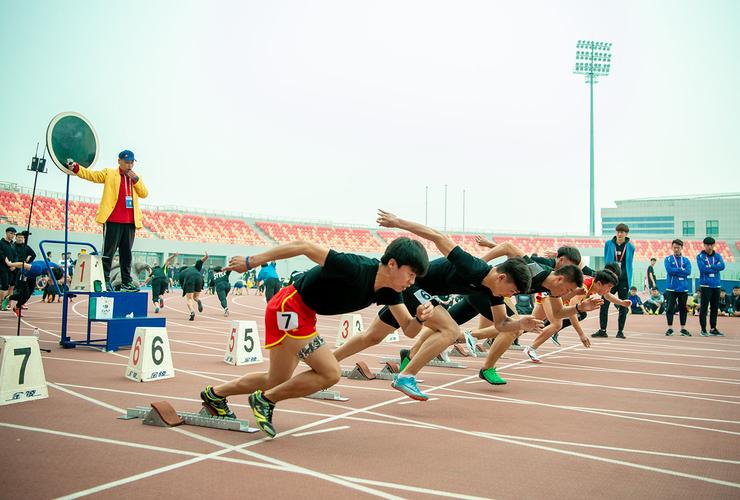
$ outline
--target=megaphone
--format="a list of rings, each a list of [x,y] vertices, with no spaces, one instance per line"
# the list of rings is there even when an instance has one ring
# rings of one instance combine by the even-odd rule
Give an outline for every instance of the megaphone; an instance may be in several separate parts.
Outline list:
[[[67,162],[71,159],[84,168],[91,168],[98,159],[99,141],[96,131],[90,122],[81,114],[74,112],[61,112],[51,120],[47,129],[47,149],[54,164],[65,173],[69,175],[74,173],[67,167]]]

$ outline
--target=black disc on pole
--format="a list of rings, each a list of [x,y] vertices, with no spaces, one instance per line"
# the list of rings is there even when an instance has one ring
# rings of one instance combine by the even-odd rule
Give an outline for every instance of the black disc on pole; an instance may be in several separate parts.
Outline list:
[[[55,116],[51,121],[47,130],[47,149],[54,164],[66,174],[74,173],[66,167],[67,161],[71,159],[84,168],[90,168],[97,162],[99,147],[99,139],[93,126],[83,115],[73,112],[63,112]]]

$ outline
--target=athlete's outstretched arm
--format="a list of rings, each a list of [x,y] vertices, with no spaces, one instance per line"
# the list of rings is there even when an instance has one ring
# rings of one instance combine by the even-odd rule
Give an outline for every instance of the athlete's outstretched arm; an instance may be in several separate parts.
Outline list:
[[[616,305],[622,306],[625,307],[630,307],[631,305],[631,301],[627,299],[622,300],[616,296],[609,292],[603,295],[603,298],[608,301]]]
[[[438,249],[445,257],[454,249],[456,245],[452,239],[437,230],[428,227],[422,224],[402,219],[391,213],[379,209],[377,222],[380,226],[385,227],[403,229],[432,242],[436,245]]]
[[[495,245],[495,247],[488,251],[485,255],[480,258],[487,262],[499,257],[521,257],[525,255],[524,251],[510,242],[506,242]]]
[[[291,242],[276,246],[262,253],[252,256],[236,256],[231,258],[228,266],[222,270],[227,271],[246,272],[246,271],[268,263],[272,261],[281,260],[301,255],[304,255],[319,265],[323,266],[330,249],[307,241],[297,240]]]

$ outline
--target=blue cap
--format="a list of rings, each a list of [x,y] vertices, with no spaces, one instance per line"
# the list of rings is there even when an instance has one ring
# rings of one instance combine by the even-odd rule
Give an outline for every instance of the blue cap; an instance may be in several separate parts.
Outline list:
[[[123,160],[126,161],[135,161],[135,157],[133,152],[129,150],[125,150],[121,152],[120,152],[118,156],[118,158]]]

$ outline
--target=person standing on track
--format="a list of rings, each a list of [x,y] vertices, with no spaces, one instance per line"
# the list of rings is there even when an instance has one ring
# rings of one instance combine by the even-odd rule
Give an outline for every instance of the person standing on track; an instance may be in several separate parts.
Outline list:
[[[265,299],[267,303],[280,289],[281,285],[279,276],[276,269],[276,262],[272,262],[267,265],[263,265],[257,278],[257,281],[263,284],[265,293]]]
[[[715,251],[715,239],[711,237],[707,237],[703,240],[704,250],[697,255],[696,259],[700,274],[700,281],[701,297],[699,318],[701,329],[701,336],[725,336],[717,328],[717,321],[719,300],[721,285],[721,279],[720,274],[725,268],[725,264],[721,255]],[[707,323],[706,318],[708,307],[710,311],[710,331],[709,334],[706,330]]]
[[[110,273],[113,257],[118,250],[121,269],[122,282],[121,290],[135,292],[139,289],[133,284],[131,275],[132,253],[136,230],[142,228],[142,215],[139,205],[139,198],[147,198],[148,191],[142,180],[133,169],[135,159],[133,151],[125,150],[118,154],[118,169],[107,168],[99,171],[84,169],[72,159],[68,160],[68,167],[76,176],[91,182],[104,184],[103,193],[96,217],[96,222],[103,225],[103,252],[102,261],[107,290],[111,292]]]
[[[621,272],[618,285],[612,289],[610,293],[617,295],[620,300],[627,300],[632,279],[635,246],[627,236],[630,228],[624,223],[619,223],[615,229],[616,234],[612,239],[605,241],[604,252],[605,265],[614,262],[619,263]],[[608,323],[609,301],[605,301],[601,307],[599,316],[600,324],[600,329],[590,336],[594,338],[608,338],[607,329]],[[618,330],[615,338],[625,339],[624,329],[629,308],[615,304],[619,312],[618,317]]]
[[[673,336],[673,329],[672,327],[677,305],[681,328],[680,332],[682,336],[691,336],[690,332],[685,328],[688,312],[687,307],[689,284],[688,284],[691,273],[691,261],[686,257],[682,256],[683,245],[683,241],[675,238],[672,242],[673,255],[667,256],[664,261],[664,265],[667,273],[667,280],[665,297],[666,305],[666,316],[668,327],[665,336]]]
[[[324,341],[317,331],[317,314],[334,315],[358,311],[374,303],[390,306],[392,313],[407,335],[414,337],[432,313],[431,304],[420,305],[413,317],[403,304],[401,292],[413,284],[417,275],[423,275],[428,269],[428,257],[424,248],[419,242],[406,238],[400,238],[389,244],[380,260],[349,253],[341,253],[308,241],[296,241],[280,245],[252,257],[232,257],[226,270],[242,272],[271,261],[304,255],[317,264],[293,284],[283,289],[270,300],[265,311],[265,348],[270,350],[269,372],[252,373],[215,387],[208,386],[201,393],[201,399],[217,416],[234,417],[227,404],[226,397],[250,393],[249,402],[259,427],[272,438],[277,433],[271,421],[275,405],[286,399],[303,397],[336,384],[341,376],[340,365],[329,348],[322,348]],[[292,376],[300,361],[304,361],[311,369]]]
[[[16,279],[16,272],[14,268],[11,268],[6,265],[6,260],[13,262],[17,261],[16,249],[13,243],[17,230],[12,226],[7,228],[3,239],[0,239],[0,302],[2,302],[0,309],[6,311],[9,298],[13,291]]]

